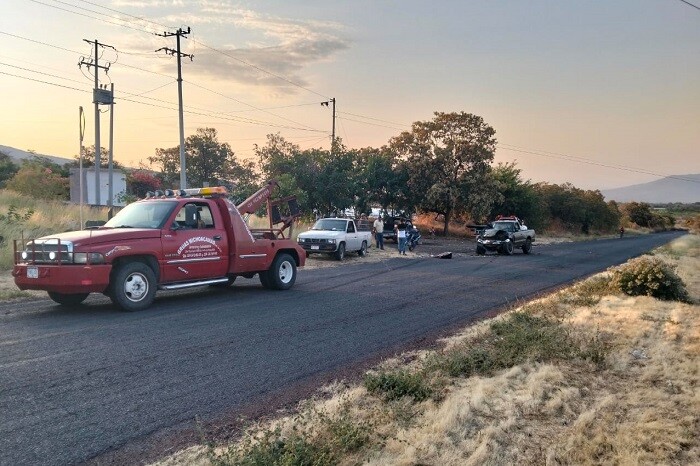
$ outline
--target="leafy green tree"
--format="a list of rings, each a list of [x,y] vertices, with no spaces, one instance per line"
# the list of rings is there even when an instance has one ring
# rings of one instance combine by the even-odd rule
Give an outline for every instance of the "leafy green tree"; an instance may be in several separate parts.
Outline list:
[[[394,210],[401,212],[414,212],[416,207],[413,196],[409,193],[407,184],[409,177],[408,167],[389,146],[384,146],[378,149],[369,147],[352,151],[352,156],[357,165],[357,205],[363,213],[369,211],[370,204],[379,204],[384,211]]]
[[[9,155],[2,152],[0,152],[0,188],[5,187],[6,182],[10,179],[16,174],[20,167],[13,160]]]
[[[604,197],[599,191],[584,190],[577,188],[569,183],[560,185],[544,183],[540,183],[534,186],[546,207],[548,212],[547,224],[558,221],[568,230],[581,232],[587,235],[591,230],[604,231],[610,231],[618,227],[620,216],[615,204],[606,204]]]
[[[288,142],[278,134],[269,134],[265,147],[255,146],[255,151],[260,161],[261,172],[269,179],[277,179],[281,187],[282,195],[296,195],[302,209],[306,211],[316,211],[323,214],[337,213],[353,205],[357,197],[357,178],[354,174],[358,168],[352,153],[347,151],[340,140],[336,141],[333,152],[321,149],[310,149],[302,151],[298,146]]]
[[[217,130],[213,128],[199,128],[194,135],[188,136],[185,142],[185,157],[188,185],[193,186],[213,185],[224,184],[233,190],[234,197],[244,197],[252,192],[251,190],[255,183],[256,176],[253,162],[239,162],[229,144],[219,142]],[[175,187],[179,184],[180,170],[180,146],[165,149],[157,148],[155,156],[148,157],[149,163],[154,165],[162,171],[164,184]]]
[[[500,163],[492,170],[492,176],[500,196],[495,198],[489,217],[494,218],[498,215],[516,215],[527,222],[528,226],[537,229],[541,229],[545,226],[546,214],[544,207],[534,187],[529,180],[523,180],[521,176],[521,170],[513,163]]]
[[[69,200],[69,179],[62,175],[60,171],[55,171],[48,167],[42,166],[36,163],[25,163],[6,184],[6,188],[22,194],[36,198],[54,200]]]
[[[91,146],[87,146],[83,148],[83,168],[95,167],[96,157],[95,145]],[[109,150],[103,147],[100,147],[100,168],[108,168],[109,164]],[[66,165],[70,168],[78,168],[80,159],[78,155],[74,155],[73,160]],[[114,169],[122,169],[125,167],[119,162],[113,159],[113,165]]]
[[[419,208],[444,215],[444,234],[448,234],[449,222],[455,214],[470,213],[475,216],[483,216],[489,212],[493,199],[497,194],[496,187],[489,175],[496,148],[495,130],[483,121],[482,117],[464,112],[454,113],[435,112],[435,118],[430,121],[421,121],[413,123],[411,131],[404,132],[390,141],[390,147],[405,159],[410,171],[408,183],[411,193],[418,201]]]

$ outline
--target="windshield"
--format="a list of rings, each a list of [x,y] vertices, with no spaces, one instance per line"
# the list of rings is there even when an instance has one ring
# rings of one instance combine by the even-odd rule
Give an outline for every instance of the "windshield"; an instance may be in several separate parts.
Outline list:
[[[345,231],[347,221],[343,220],[335,219],[321,219],[316,222],[312,228],[312,230],[317,230],[340,231]]]
[[[493,229],[499,230],[512,231],[516,231],[516,226],[515,222],[509,221],[498,221],[493,223]]]
[[[104,227],[119,228],[135,228],[160,229],[164,224],[177,204],[176,201],[169,202],[169,201],[143,201],[130,204],[118,213],[104,225]]]

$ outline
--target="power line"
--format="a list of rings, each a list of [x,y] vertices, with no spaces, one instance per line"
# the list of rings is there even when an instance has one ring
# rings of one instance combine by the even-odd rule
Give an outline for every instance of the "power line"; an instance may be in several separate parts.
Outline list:
[[[376,118],[369,117],[361,115],[348,112],[342,112],[340,111],[337,113],[349,115],[365,119],[382,122],[401,127],[405,127],[406,126],[402,124]]]
[[[28,0],[34,3],[56,9],[73,14],[80,16],[85,17],[110,24],[123,27],[137,31],[142,32],[149,34],[153,34],[153,32],[138,28],[130,26],[122,22],[116,22],[82,13],[68,9],[42,2],[38,0]],[[76,8],[98,14],[103,14],[95,11],[82,8],[63,2],[59,0],[53,0],[53,1]]]
[[[682,0],[678,0],[696,9],[700,10],[700,7],[689,2],[690,1]]]
[[[43,72],[9,64],[8,63],[0,62],[0,66],[1,65],[33,73],[49,76],[54,78],[63,80],[80,84],[84,84],[82,81],[76,80],[70,78],[66,78],[54,75],[51,75]]]
[[[0,30],[0,34],[27,41],[46,46],[65,51],[80,55],[82,53],[80,52],[51,44],[50,44],[36,40],[20,36],[6,32]]]
[[[232,55],[231,54],[215,48],[204,43],[200,41],[196,41],[204,47],[208,49],[221,54],[246,65],[259,71],[270,75],[281,80],[286,82],[294,86],[319,96],[323,98],[328,98],[326,96],[295,82],[290,80],[287,78],[264,69]]]
[[[497,147],[506,150],[534,155],[544,157],[564,160],[578,163],[598,166],[620,170],[629,172],[645,174],[655,176],[662,178],[670,178],[678,180],[696,183],[700,183],[700,181],[673,175],[661,174],[647,170],[628,167],[627,166],[607,164],[576,156],[551,152],[521,148],[514,146],[507,147],[507,144],[498,144]]]
[[[348,121],[359,123],[367,125],[381,127],[390,129],[398,131],[401,131],[401,129],[385,125],[383,125],[375,123],[363,121],[349,118],[344,118],[338,117],[338,118],[343,120]]]
[[[246,105],[258,111],[269,114],[276,117],[307,128],[310,129],[314,129],[309,126],[287,118],[273,113],[261,108],[257,107],[253,105],[223,94],[200,85],[193,83],[189,81],[185,81],[189,84],[220,96],[231,100],[241,104]]]
[[[19,78],[31,81],[37,82],[54,86],[86,93],[85,89],[80,89],[68,86],[41,80],[28,77],[0,71],[0,74]]]
[[[85,0],[78,0],[84,3],[89,4],[101,8],[130,17],[135,19],[153,24],[165,28],[169,27],[145,18],[133,15],[111,8],[92,2]]]

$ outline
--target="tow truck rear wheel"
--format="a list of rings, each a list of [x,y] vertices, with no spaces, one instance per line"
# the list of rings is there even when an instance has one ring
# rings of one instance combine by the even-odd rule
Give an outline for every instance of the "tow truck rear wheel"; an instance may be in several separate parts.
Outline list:
[[[87,297],[90,294],[88,293],[67,294],[50,291],[48,291],[48,295],[52,300],[61,305],[66,306],[80,305]]]
[[[125,311],[137,311],[142,310],[151,305],[155,297],[156,289],[156,281],[155,274],[149,266],[141,262],[129,262],[122,265],[117,269],[112,278],[110,296],[113,303]]]
[[[290,288],[294,285],[296,278],[296,261],[288,254],[283,254],[278,255],[273,262],[270,268],[267,272],[267,279],[271,288],[279,290],[285,290]]]
[[[358,256],[363,257],[365,257],[367,254],[367,242],[363,240],[360,250],[358,250]]]
[[[532,243],[530,238],[527,238],[525,243],[522,247],[522,250],[524,254],[528,254],[531,252],[532,244]]]

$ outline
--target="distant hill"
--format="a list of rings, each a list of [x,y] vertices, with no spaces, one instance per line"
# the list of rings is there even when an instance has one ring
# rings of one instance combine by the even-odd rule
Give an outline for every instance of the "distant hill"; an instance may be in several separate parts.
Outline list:
[[[48,159],[57,164],[62,165],[73,161],[73,159],[66,158],[43,154],[36,153],[36,154],[25,151],[11,147],[7,146],[0,145],[0,152],[4,153],[8,155],[12,158],[18,163],[25,159],[31,158],[33,156],[37,156],[44,157]]]
[[[646,183],[611,189],[601,191],[607,200],[614,200],[620,202],[629,202],[633,201],[651,203],[670,203],[674,202],[689,203],[700,202],[700,174],[690,174],[686,175],[674,175],[674,177],[669,177]]]

